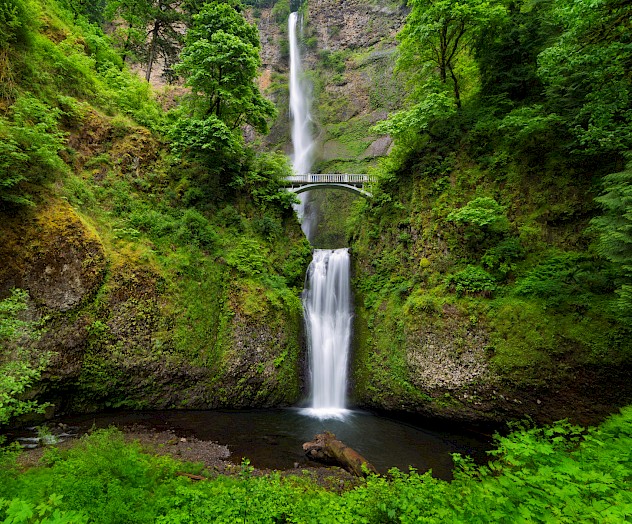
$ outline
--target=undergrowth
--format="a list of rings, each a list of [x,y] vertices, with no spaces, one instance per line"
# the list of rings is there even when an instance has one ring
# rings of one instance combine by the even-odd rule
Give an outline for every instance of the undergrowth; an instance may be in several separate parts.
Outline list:
[[[155,456],[143,451],[138,443],[125,443],[123,435],[114,429],[95,431],[69,450],[48,449],[39,465],[21,473],[15,467],[15,453],[4,452],[0,476],[3,488],[0,504],[0,518],[13,523],[89,522],[109,524],[131,522],[197,523],[201,522],[388,523],[502,522],[613,523],[627,522],[632,516],[632,495],[629,489],[632,478],[632,410],[629,406],[597,427],[585,429],[562,421],[546,427],[521,426],[505,437],[496,436],[496,447],[485,466],[476,466],[467,458],[455,454],[454,481],[435,480],[429,472],[391,470],[387,476],[371,475],[357,487],[338,492],[319,486],[307,475],[282,475],[276,472],[256,476],[246,458],[235,475],[225,476],[204,470],[203,464],[182,463],[166,456]],[[206,476],[207,480],[196,482],[177,474],[183,472]]]

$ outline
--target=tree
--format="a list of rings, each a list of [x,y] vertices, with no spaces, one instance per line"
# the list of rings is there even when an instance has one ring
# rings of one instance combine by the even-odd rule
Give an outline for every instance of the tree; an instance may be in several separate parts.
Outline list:
[[[538,62],[538,73],[544,84],[547,103],[549,110],[561,116],[576,139],[575,153],[582,156],[597,155],[610,162],[619,154],[617,170],[623,167],[621,153],[632,149],[632,25],[632,4],[625,0],[558,0],[554,5],[553,15],[565,30],[557,42],[540,54]]]
[[[508,4],[507,15],[496,22],[481,29],[475,43],[475,55],[479,68],[481,80],[481,94],[487,101],[501,105],[508,103],[510,107],[519,104],[540,101],[542,97],[542,84],[537,75],[537,57],[554,35],[560,32],[550,17],[551,5],[547,2],[529,2],[528,7],[525,0],[512,1]]]
[[[422,133],[431,133],[436,123],[449,121],[460,110],[462,103],[462,64],[467,62],[478,36],[484,28],[502,19],[506,12],[499,0],[466,0],[457,3],[450,0],[410,0],[411,11],[402,30],[398,36],[400,42],[397,69],[406,73],[412,88],[409,98],[411,105],[407,109],[397,112],[373,128],[373,132],[390,134],[405,149],[415,149]],[[473,65],[470,58],[468,65]]]
[[[183,38],[185,23],[187,17],[183,0],[113,0],[108,5],[108,18],[115,20],[119,19],[124,21],[124,27],[118,27],[116,33],[124,60],[131,55],[142,63],[146,64],[145,77],[148,82],[156,60],[160,57],[164,60],[167,72],[176,60]]]
[[[83,16],[90,22],[101,25],[104,21],[104,12],[106,5],[106,0],[67,0],[60,2],[64,5],[72,12],[75,21],[81,16]]]
[[[193,16],[193,26],[187,34],[186,45],[181,54],[181,63],[177,65],[176,71],[186,77],[185,85],[192,88],[194,113],[205,116],[214,115],[231,129],[236,129],[245,124],[249,124],[262,133],[268,131],[267,119],[276,113],[273,104],[262,96],[254,81],[261,63],[259,55],[260,42],[255,24],[249,24],[238,10],[239,4],[215,2],[205,5],[199,14]]]
[[[150,3],[149,15],[151,21],[149,35],[149,47],[147,57],[146,80],[149,81],[155,60],[161,56],[165,62],[167,72],[176,59],[182,39],[182,33],[184,17],[180,9],[182,2],[179,0],[156,0]]]
[[[616,308],[620,315],[628,321],[632,323],[632,164],[631,162],[623,172],[611,174],[604,178],[604,193],[595,199],[602,207],[604,214],[591,220],[592,227],[600,234],[596,245],[598,253],[616,265],[620,279],[617,293],[619,297]]]
[[[437,74],[442,85],[451,87],[456,106],[461,108],[460,80],[457,67],[459,62],[471,47],[474,40],[482,28],[494,23],[506,13],[504,7],[495,0],[464,0],[458,3],[451,0],[410,0],[411,11],[399,36],[401,53],[398,66],[404,69],[417,69],[425,78]]]
[[[148,12],[148,6],[146,0],[113,0],[107,3],[107,20],[115,20],[115,28],[113,32],[113,37],[116,47],[120,49],[124,61],[131,57],[137,60],[141,60],[144,54],[144,50],[147,40]]]
[[[185,77],[185,86],[191,87],[191,93],[185,102],[182,116],[176,123],[172,131],[172,138],[177,152],[187,152],[201,158],[208,163],[217,164],[222,154],[235,155],[240,153],[242,141],[241,128],[245,125],[249,125],[259,132],[268,132],[268,118],[275,116],[276,112],[274,105],[261,94],[255,81],[260,65],[258,32],[255,26],[247,22],[239,10],[241,4],[215,1],[204,6],[199,14],[193,16],[193,24],[186,37],[186,43],[181,55],[181,62],[175,66],[175,71]]]

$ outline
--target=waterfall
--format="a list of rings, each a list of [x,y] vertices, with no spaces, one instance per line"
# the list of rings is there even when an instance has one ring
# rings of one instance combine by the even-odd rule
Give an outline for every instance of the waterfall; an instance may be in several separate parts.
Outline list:
[[[301,20],[297,12],[292,12],[289,18],[290,70],[290,83],[289,87],[290,97],[290,113],[292,120],[292,141],[294,149],[294,153],[292,161],[294,170],[299,174],[307,174],[311,166],[313,145],[310,127],[311,117],[309,112],[310,100],[310,91],[309,87],[301,76],[302,72],[301,59],[298,39],[298,35],[301,29]]]
[[[302,77],[302,71],[301,58],[298,38],[302,27],[302,19],[296,11],[289,15],[288,27],[290,51],[290,81],[289,86],[290,98],[291,134],[294,151],[292,162],[294,171],[298,174],[308,174],[311,167],[312,159],[312,153],[314,145],[310,129],[311,119],[309,111],[310,101],[310,90],[309,86]],[[302,228],[307,238],[311,239],[313,221],[307,208],[307,193],[298,194],[301,203],[297,206],[296,211],[302,222]]]
[[[307,274],[307,283],[303,298],[310,362],[312,404],[306,413],[322,418],[342,417],[345,412],[347,365],[351,332],[350,267],[348,249],[331,250],[315,250]],[[310,172],[314,144],[311,132],[310,101],[310,88],[302,77],[301,59],[298,38],[301,28],[301,17],[294,11],[289,18],[288,26],[290,49],[290,112],[292,124],[292,141],[294,149],[292,160],[294,171],[301,175]],[[302,220],[303,230],[309,241],[314,220],[306,207],[307,199],[304,193],[299,195],[301,203],[296,212]]]
[[[310,367],[312,383],[312,406],[307,410],[308,414],[324,418],[341,417],[345,412],[347,381],[347,364],[351,334],[352,310],[350,292],[350,258],[347,248],[331,250],[315,250],[312,261],[308,269],[307,284],[303,299],[310,357]]]

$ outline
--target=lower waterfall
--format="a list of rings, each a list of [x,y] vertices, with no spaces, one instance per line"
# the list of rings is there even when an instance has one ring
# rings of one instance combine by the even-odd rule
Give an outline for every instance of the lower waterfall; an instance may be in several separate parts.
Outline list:
[[[352,311],[350,288],[350,256],[347,248],[331,250],[319,249],[314,251],[313,258],[307,273],[307,284],[303,296],[303,301],[309,353],[312,395],[311,407],[306,410],[307,414],[323,418],[342,417],[346,412],[347,380],[348,357],[351,339]]]

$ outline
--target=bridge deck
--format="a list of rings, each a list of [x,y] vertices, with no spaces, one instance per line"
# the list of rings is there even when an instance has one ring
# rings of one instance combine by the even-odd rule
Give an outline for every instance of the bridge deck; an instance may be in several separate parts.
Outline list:
[[[337,184],[345,184],[357,186],[362,186],[367,183],[373,182],[376,178],[365,174],[331,173],[319,174],[309,173],[307,174],[287,176],[286,178],[288,185],[292,186],[310,184],[317,184],[321,183],[326,184],[336,183]]]

